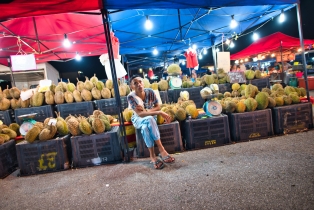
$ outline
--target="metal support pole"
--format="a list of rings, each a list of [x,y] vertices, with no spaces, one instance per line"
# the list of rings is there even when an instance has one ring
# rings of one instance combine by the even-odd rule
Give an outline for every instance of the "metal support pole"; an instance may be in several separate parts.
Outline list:
[[[296,5],[297,18],[298,22],[298,29],[299,33],[300,41],[302,52],[301,54],[302,56],[303,70],[305,83],[306,87],[307,95],[308,102],[310,102],[309,91],[308,84],[307,73],[306,64],[307,66],[305,55],[305,49],[304,45],[303,36],[302,24],[301,17],[300,5],[298,2]]]
[[[212,53],[214,64],[214,72],[217,73],[217,68],[216,57],[215,42],[215,37],[212,37],[211,39],[212,49]]]
[[[116,70],[114,61],[114,57],[113,53],[111,36],[110,34],[109,15],[108,10],[102,9],[101,10],[103,23],[104,27],[104,31],[106,38],[107,47],[109,58],[110,64],[113,83],[115,93],[115,97],[118,110],[119,126],[121,134],[121,145],[124,151],[124,160],[125,162],[129,162],[130,160],[128,144],[126,137],[126,133],[125,129],[123,116],[122,112],[123,112],[121,104],[121,101],[119,93],[118,82],[116,74]]]
[[[12,87],[16,87],[14,78],[12,70],[12,66],[11,63],[10,58],[7,58],[8,64],[9,70],[10,68],[11,80],[11,85]]]
[[[285,73],[283,71],[283,65],[284,65],[283,61],[282,48],[282,41],[280,41],[280,46],[281,60],[281,73]],[[283,80],[283,82],[284,82],[284,81]]]

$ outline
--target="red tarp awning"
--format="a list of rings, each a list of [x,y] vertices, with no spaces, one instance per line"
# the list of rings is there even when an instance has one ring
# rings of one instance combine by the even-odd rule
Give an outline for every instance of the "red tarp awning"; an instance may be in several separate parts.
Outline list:
[[[243,50],[231,55],[231,60],[237,60],[242,59],[260,54],[267,52],[272,53],[276,51],[277,53],[280,49],[280,44],[282,41],[282,50],[284,51],[292,48],[296,48],[300,47],[300,39],[298,38],[292,37],[279,32],[270,35],[262,38],[252,44]],[[312,45],[314,44],[314,40],[306,40],[305,38],[304,43],[305,46]]]

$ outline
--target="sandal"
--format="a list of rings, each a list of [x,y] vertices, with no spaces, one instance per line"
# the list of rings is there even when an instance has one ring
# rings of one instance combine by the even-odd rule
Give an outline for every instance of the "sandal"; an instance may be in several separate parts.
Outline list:
[[[163,162],[158,159],[157,160],[156,162],[152,162],[153,165],[155,169],[163,169],[164,167],[164,166]]]
[[[167,163],[171,163],[175,162],[175,158],[170,156],[169,153],[167,156],[163,157],[162,158],[161,154],[158,154],[158,155],[162,160],[163,162]]]

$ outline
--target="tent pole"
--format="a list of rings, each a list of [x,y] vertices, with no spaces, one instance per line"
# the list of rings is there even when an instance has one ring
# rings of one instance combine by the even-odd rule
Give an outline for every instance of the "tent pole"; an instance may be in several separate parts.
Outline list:
[[[301,55],[302,55],[303,70],[304,74],[304,78],[306,87],[307,95],[308,102],[310,102],[309,91],[308,84],[307,73],[306,64],[307,66],[305,55],[305,50],[303,38],[302,22],[301,18],[300,3],[298,3],[294,5],[296,5],[296,8],[298,27],[299,34],[301,47],[302,51]]]
[[[109,57],[110,64],[113,83],[115,95],[116,102],[118,110],[118,116],[120,125],[119,126],[121,134],[121,144],[124,151],[124,161],[126,162],[130,162],[129,150],[127,141],[126,136],[126,131],[125,129],[123,116],[122,112],[123,112],[121,104],[121,99],[119,94],[118,79],[116,74],[116,70],[115,66],[114,59],[110,29],[109,14],[107,9],[101,9],[102,17],[104,28],[104,33],[106,37],[107,48]]]
[[[283,70],[283,61],[282,48],[282,41],[280,41],[280,46],[281,60],[281,69],[282,73],[284,73]]]
[[[10,68],[11,79],[11,83],[12,87],[16,87],[16,86],[13,74],[12,70],[12,66],[10,60],[10,58],[7,58],[8,64],[9,70]]]

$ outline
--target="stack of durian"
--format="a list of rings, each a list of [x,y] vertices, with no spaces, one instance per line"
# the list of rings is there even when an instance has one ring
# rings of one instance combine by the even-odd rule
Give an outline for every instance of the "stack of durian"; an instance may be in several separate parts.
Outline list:
[[[244,72],[247,80],[258,79],[260,79],[267,76],[267,74],[263,73],[259,70],[254,70],[256,71],[251,70],[247,70]]]
[[[263,88],[260,92],[257,87],[251,84],[246,85],[244,84],[240,85],[237,83],[232,84],[232,93],[228,92],[224,92],[224,98],[219,101],[223,108],[223,113],[240,113],[266,109],[267,108],[272,108],[276,106],[280,106],[300,103],[300,97],[305,96],[306,92],[304,88],[297,88],[290,86],[286,86],[284,89],[281,84],[277,84],[273,85],[272,89]]]
[[[6,89],[2,91],[0,87],[0,110],[3,111],[10,109],[24,108],[29,107],[30,103],[30,100],[21,101],[20,95],[21,91],[18,88],[14,87],[13,86],[10,90],[7,85],[7,89]]]
[[[150,88],[154,90],[165,91],[169,89],[168,81],[166,80],[161,79],[158,83],[156,82],[155,82],[151,84],[147,78],[144,78],[143,81],[144,84],[144,88]]]
[[[60,116],[60,113],[56,113],[57,116],[55,125],[50,124],[48,125],[49,121],[55,118],[48,118],[42,123],[37,121],[32,128],[27,132],[25,136],[25,140],[32,144],[36,140],[44,141],[52,139],[58,134],[62,136],[69,134],[76,136],[84,134],[89,135],[93,133],[99,134],[112,129],[110,123],[112,123],[114,119],[111,115],[105,115],[102,111],[96,110],[89,117],[79,116],[75,117],[75,116],[70,115],[65,119]]]
[[[0,125],[0,145],[4,143],[9,141],[10,139],[14,139],[19,135],[19,125],[15,123],[11,123],[9,126],[5,125],[4,124]]]

